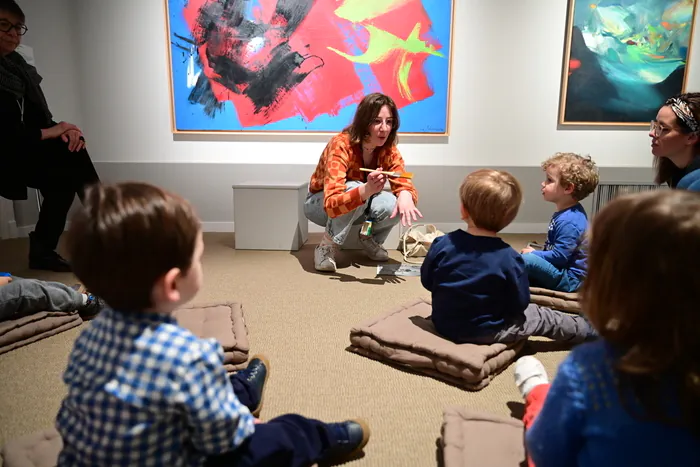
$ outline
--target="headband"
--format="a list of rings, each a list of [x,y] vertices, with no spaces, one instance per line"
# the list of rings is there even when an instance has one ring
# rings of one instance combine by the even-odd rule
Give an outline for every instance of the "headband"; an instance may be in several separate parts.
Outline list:
[[[691,110],[688,104],[684,99],[678,97],[674,97],[667,100],[665,104],[666,105],[670,106],[678,118],[694,133],[698,133],[700,129],[700,125]]]

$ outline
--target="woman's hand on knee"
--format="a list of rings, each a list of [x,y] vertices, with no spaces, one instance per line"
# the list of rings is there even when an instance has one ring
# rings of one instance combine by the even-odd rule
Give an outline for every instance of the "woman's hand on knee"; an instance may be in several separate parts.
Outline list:
[[[84,148],[85,142],[80,131],[76,129],[77,130],[69,130],[61,135],[61,139],[68,144],[68,148],[71,152],[75,152],[79,151]]]
[[[67,122],[63,122],[63,121],[49,128],[41,130],[42,136],[42,140],[58,138],[68,131],[72,130],[76,130],[80,132],[79,128],[76,126]]]

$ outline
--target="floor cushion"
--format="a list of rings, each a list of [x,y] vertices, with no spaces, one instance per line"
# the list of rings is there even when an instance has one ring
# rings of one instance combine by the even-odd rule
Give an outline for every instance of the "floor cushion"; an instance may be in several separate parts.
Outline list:
[[[367,320],[351,329],[349,351],[371,358],[427,375],[469,390],[480,390],[487,386],[493,377],[505,369],[514,359],[524,344],[524,341],[511,344],[493,344],[487,345],[465,344],[456,344],[438,335],[430,319],[432,309],[430,300],[421,298],[391,310],[377,317]]]
[[[215,338],[222,345],[224,352],[224,366],[228,372],[233,372],[247,367],[250,347],[241,303],[230,302],[222,304],[211,304],[186,306],[175,311],[173,315],[181,326],[185,327],[198,337],[205,338]]]
[[[442,436],[440,442],[442,450],[443,462],[445,467],[519,467],[526,464],[526,456],[524,444],[524,427],[521,421],[513,418],[471,411],[461,407],[452,406],[445,409],[443,415]]]

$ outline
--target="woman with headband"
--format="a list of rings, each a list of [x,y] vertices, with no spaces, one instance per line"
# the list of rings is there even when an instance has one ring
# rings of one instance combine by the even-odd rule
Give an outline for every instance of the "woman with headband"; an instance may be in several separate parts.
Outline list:
[[[685,93],[668,99],[658,112],[656,119],[652,121],[649,135],[652,139],[651,145],[652,153],[655,157],[653,164],[656,172],[655,183],[660,184],[666,183],[671,188],[685,189],[693,191],[700,191],[700,93]]]

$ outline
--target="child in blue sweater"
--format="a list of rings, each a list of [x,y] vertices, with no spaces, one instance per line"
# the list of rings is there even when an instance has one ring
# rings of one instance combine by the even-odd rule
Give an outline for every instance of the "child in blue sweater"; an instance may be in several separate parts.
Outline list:
[[[421,267],[421,279],[423,286],[432,293],[432,320],[438,333],[457,343],[479,343],[510,342],[537,335],[561,341],[578,342],[594,337],[593,329],[583,318],[530,304],[529,284],[522,257],[499,237],[498,233],[516,218],[522,199],[520,183],[510,174],[503,171],[484,169],[472,173],[466,177],[460,188],[461,214],[467,225],[466,231],[458,230],[437,238],[433,243]]]
[[[515,366],[516,383],[526,401],[526,443],[531,462],[537,467],[578,466],[582,467],[633,466],[637,467],[670,465],[682,467],[700,466],[700,313],[700,275],[695,273],[700,252],[700,194],[677,189],[624,196],[609,203],[594,219],[590,239],[588,276],[581,289],[583,311],[600,334],[601,340],[576,347],[560,366],[550,388],[543,365],[532,356],[520,358]]]
[[[591,159],[569,153],[558,153],[543,163],[542,167],[546,174],[546,178],[542,185],[542,193],[544,200],[555,204],[557,210],[551,218],[546,244],[541,252],[529,247],[521,251],[531,285],[566,292],[573,292],[577,290],[586,273],[585,233],[588,225],[587,215],[580,202],[593,192],[598,185],[599,177],[595,164]]]

